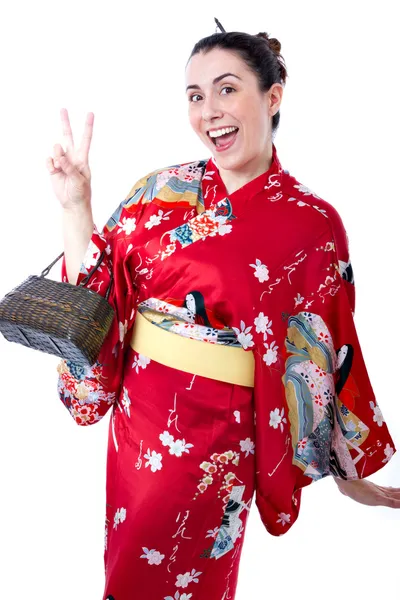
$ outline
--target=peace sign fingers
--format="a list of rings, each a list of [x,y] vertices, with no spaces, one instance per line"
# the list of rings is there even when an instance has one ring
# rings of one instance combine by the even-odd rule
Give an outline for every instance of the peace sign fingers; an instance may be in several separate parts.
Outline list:
[[[60,113],[62,124],[62,129],[66,147],[66,151],[68,154],[72,154],[74,149],[74,144],[72,131],[69,119],[68,112],[65,108],[60,109]]]
[[[86,163],[88,162],[88,157],[93,131],[94,113],[88,112],[86,122],[81,144],[80,152],[82,160]]]

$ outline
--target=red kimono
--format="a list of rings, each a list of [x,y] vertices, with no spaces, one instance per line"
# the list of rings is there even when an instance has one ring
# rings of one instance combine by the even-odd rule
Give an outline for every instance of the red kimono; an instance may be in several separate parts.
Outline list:
[[[78,279],[79,284],[105,248],[105,258],[86,286],[104,296],[112,273],[115,280],[108,300],[117,314],[96,362],[90,369],[64,360],[59,363],[59,396],[79,426],[98,422],[111,407],[108,445],[104,599],[219,600],[234,597],[245,526],[254,491],[256,503],[266,529],[273,535],[284,535],[298,518],[302,488],[330,474],[347,480],[367,477],[384,466],[396,451],[369,381],[353,320],[355,293],[346,233],[337,211],[282,169],[274,144],[270,170],[228,195],[213,158],[156,170],[137,182],[100,232],[95,227]],[[176,334],[206,342],[241,346],[255,356],[255,389],[194,375],[162,365],[134,351],[130,345],[133,324],[138,310],[156,325]],[[63,259],[61,280],[68,281]]]

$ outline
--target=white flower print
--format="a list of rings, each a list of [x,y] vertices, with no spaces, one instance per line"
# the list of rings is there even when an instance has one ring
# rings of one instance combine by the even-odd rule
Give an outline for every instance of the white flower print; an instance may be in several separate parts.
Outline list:
[[[287,200],[290,202],[297,201],[297,205],[301,207],[305,206],[309,206],[310,205],[302,201],[295,197],[291,197]],[[297,185],[296,187],[298,187]]]
[[[126,319],[124,323],[123,324],[120,320],[119,323],[119,340],[121,344],[123,344],[128,328],[128,322]]]
[[[328,214],[327,216],[326,211],[325,209],[321,209],[321,208],[315,205],[313,205],[313,209],[314,208],[322,214],[327,218],[328,218]]]
[[[184,574],[177,575],[176,587],[180,587],[184,588],[188,586],[188,584],[192,582],[192,581],[198,583],[198,576],[203,573],[202,572],[198,572],[197,573],[195,569],[192,569],[191,573],[187,572]]]
[[[240,323],[241,330],[235,327],[232,328],[236,334],[237,339],[244,349],[254,346],[253,336],[249,333],[252,329],[252,325],[246,328],[245,324],[242,320]]]
[[[174,440],[174,436],[173,436],[168,432],[170,431],[164,431],[163,433],[159,435],[159,438],[164,446],[169,446]]]
[[[129,396],[128,391],[126,387],[123,387],[123,395],[122,400],[121,402],[125,412],[129,418],[130,416],[130,408],[131,402]]]
[[[312,195],[316,198],[320,198],[319,199],[321,198],[318,196],[312,191],[309,188],[302,184],[297,184],[293,186],[298,189],[299,189],[300,192],[305,195]]]
[[[119,511],[119,515],[120,522],[121,522],[125,521],[126,517],[126,510],[125,508],[121,508]]]
[[[211,537],[215,539],[218,533],[219,529],[219,527],[215,527],[213,530],[209,530],[207,531],[207,535],[204,537]]]
[[[248,457],[249,453],[254,454],[254,450],[255,446],[254,442],[248,437],[247,436],[246,440],[241,440],[240,442],[241,450],[242,452],[246,452],[246,457]]]
[[[169,170],[165,170],[158,174],[157,173],[155,188],[157,192],[163,187],[164,187],[167,182],[172,175],[173,173]]]
[[[219,226],[218,230],[218,234],[221,236],[222,236],[231,232],[232,230],[232,225],[228,224],[223,224]]]
[[[269,425],[277,429],[279,425],[281,429],[281,432],[283,432],[283,423],[287,423],[287,421],[285,417],[284,416],[284,408],[281,409],[281,412],[279,412],[279,408],[274,409],[274,411],[270,411],[270,420]]]
[[[260,312],[258,316],[255,318],[254,323],[256,327],[256,332],[259,333],[261,332],[265,334],[272,334],[272,328],[271,330],[272,320],[269,320],[268,316],[265,316],[263,312]],[[267,335],[264,335],[264,339],[266,339]]]
[[[195,447],[190,443],[186,443],[185,439],[182,440],[178,439],[174,441],[174,437],[169,433],[170,432],[166,430],[158,436],[164,446],[169,446],[169,453],[178,457],[182,456],[183,452],[189,453],[189,448]]]
[[[304,297],[301,296],[299,292],[295,298],[295,307],[296,307],[301,304],[304,300]]]
[[[165,555],[154,549],[148,550],[148,548],[144,547],[142,547],[144,554],[139,557],[148,559],[148,564],[151,565],[160,565],[162,561],[165,557]]]
[[[114,516],[114,529],[116,529],[119,523],[125,521],[126,517],[126,509],[124,508],[120,508],[122,509],[117,509],[117,510]]]
[[[164,600],[189,600],[192,598],[192,594],[185,594],[187,593],[180,594],[179,591],[177,591],[174,596],[175,597],[169,596],[165,597]]]
[[[267,351],[266,352],[263,356],[263,359],[268,366],[269,366],[277,361],[277,353],[278,347],[274,341],[270,344],[266,343],[264,343],[264,345]]]
[[[151,361],[151,359],[139,353],[137,357],[135,356],[132,366],[136,371],[137,374],[139,372],[139,368],[145,369],[147,366]]]
[[[215,216],[211,210],[209,216],[211,220],[217,224],[217,228],[213,231],[208,234],[209,237],[216,237],[217,234],[222,236],[231,232],[233,226],[227,223],[227,217],[221,216]],[[215,208],[214,211],[215,213]]]
[[[150,449],[148,448],[147,454],[144,455],[144,458],[148,459],[146,463],[145,462],[145,467],[147,467],[151,464],[151,470],[152,472],[156,472],[157,470],[161,470],[162,466],[162,456],[161,454],[156,452],[157,451],[152,451],[150,456]]]
[[[218,216],[214,218],[216,219],[214,220],[218,222],[218,233],[221,237],[222,236],[231,232],[232,230],[232,225],[227,222],[227,217],[222,216]]]
[[[256,264],[250,264],[249,266],[255,268],[254,276],[258,279],[261,283],[268,280],[269,278],[269,271],[266,265],[265,265],[258,259],[256,259]]]
[[[118,222],[118,226],[121,228],[117,230],[118,235],[121,231],[124,231],[127,236],[134,232],[136,228],[136,217],[131,218],[123,217],[122,222]]]
[[[240,411],[237,410],[233,412],[233,414],[237,423],[240,423]]]
[[[290,514],[288,514],[281,512],[283,513],[279,513],[279,518],[276,523],[280,523],[285,524],[290,523]]]
[[[388,462],[392,457],[394,453],[394,448],[391,447],[389,443],[387,443],[384,452],[386,458],[381,461],[384,462]]]
[[[373,421],[377,422],[377,423],[380,428],[385,421],[382,414],[380,407],[377,405],[375,405],[373,401],[370,401],[370,406],[374,413]]]
[[[145,228],[149,229],[150,230],[153,226],[160,225],[162,218],[163,217],[159,214],[160,215],[150,215],[149,219],[145,224]],[[162,210],[160,210],[159,213],[162,213]]]
[[[96,265],[100,257],[101,252],[96,244],[91,240],[90,241],[80,267],[80,272],[87,274],[92,267]],[[111,248],[109,244],[104,248],[108,256],[111,252]],[[96,227],[96,232],[105,243],[107,243],[104,237],[100,234]],[[103,268],[103,262],[102,261],[98,267],[99,272],[102,272]]]
[[[215,173],[215,171],[206,171],[204,174],[203,179],[212,181]]]
[[[189,453],[188,447],[189,448],[193,447],[193,444],[187,443],[185,443],[185,439],[182,440],[178,439],[176,440],[170,444],[170,448],[169,453],[178,457],[181,457],[183,452],[185,452]]]
[[[145,224],[145,228],[149,229],[149,230],[154,226],[160,225],[160,224],[162,220],[169,220],[169,215],[173,212],[171,211],[170,211],[164,215],[164,211],[160,208],[157,215],[151,215],[148,220]]]

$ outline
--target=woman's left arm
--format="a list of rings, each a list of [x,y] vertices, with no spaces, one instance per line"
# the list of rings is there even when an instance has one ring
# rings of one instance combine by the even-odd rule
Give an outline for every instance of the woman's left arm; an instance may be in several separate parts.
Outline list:
[[[366,479],[362,479],[347,481],[337,477],[333,477],[341,493],[359,503],[371,506],[386,506],[392,508],[400,508],[400,488],[386,487],[378,485]]]

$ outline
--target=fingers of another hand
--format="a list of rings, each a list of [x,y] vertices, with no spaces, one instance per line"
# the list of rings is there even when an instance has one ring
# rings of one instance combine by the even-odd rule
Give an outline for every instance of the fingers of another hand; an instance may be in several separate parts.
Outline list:
[[[390,486],[384,487],[386,486],[377,486],[384,491],[389,491],[393,493],[396,493],[400,495],[400,488]]]
[[[400,508],[400,488],[395,488],[380,486],[376,486],[379,488],[382,501],[382,504],[391,508]]]
[[[399,492],[395,491],[391,488],[378,485],[372,482],[368,481],[368,485],[371,491],[374,498],[374,504],[388,507],[393,508],[400,508],[400,496]]]

